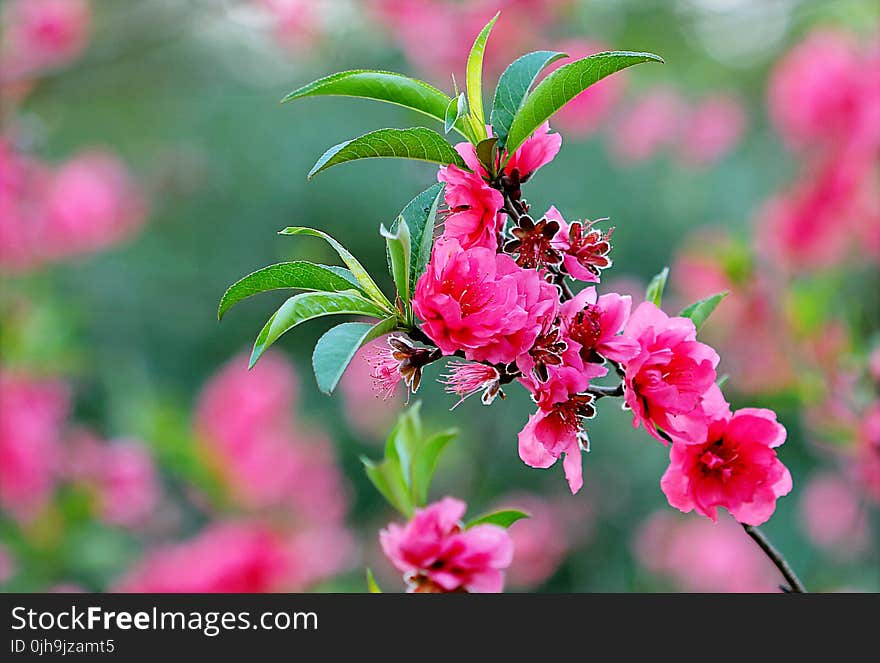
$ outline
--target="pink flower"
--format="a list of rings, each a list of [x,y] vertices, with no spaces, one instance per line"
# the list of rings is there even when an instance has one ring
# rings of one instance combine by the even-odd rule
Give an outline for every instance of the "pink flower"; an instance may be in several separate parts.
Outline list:
[[[817,546],[826,549],[837,557],[845,559],[857,556],[866,549],[869,539],[867,514],[860,503],[859,496],[853,489],[852,484],[837,474],[827,472],[811,478],[802,491],[800,505],[800,512],[803,528],[811,541]]]
[[[672,506],[684,512],[695,511],[716,521],[718,506],[726,508],[737,521],[751,525],[760,525],[769,519],[776,507],[776,499],[791,492],[792,480],[789,471],[779,460],[774,449],[785,441],[786,429],[777,422],[775,413],[765,409],[747,408],[713,420],[702,443],[674,442],[670,455],[670,464],[661,481],[661,488]]]
[[[406,525],[391,524],[380,532],[380,543],[385,554],[399,571],[403,572],[410,592],[449,592],[462,591],[482,593],[494,593],[503,591],[504,571],[511,563],[513,556],[513,547],[509,534],[504,528],[494,525],[479,525],[463,531],[461,521],[466,509],[465,502],[448,497],[417,511]]]
[[[563,260],[564,271],[577,280],[595,283],[600,282],[600,271],[610,267],[612,262],[608,255],[611,249],[610,236],[613,229],[605,233],[592,227],[595,222],[587,221],[577,221],[570,224],[565,221],[560,212],[552,206],[545,215],[546,218],[558,222],[560,229],[551,244],[556,249],[564,253]]]
[[[260,593],[287,589],[292,560],[283,540],[278,534],[257,523],[216,523],[188,541],[158,547],[127,572],[114,591],[138,593]]]
[[[741,101],[730,95],[720,94],[704,100],[691,110],[688,116],[682,124],[682,135],[676,144],[685,163],[694,166],[704,166],[714,163],[735,147],[745,128],[747,118]]]
[[[0,370],[0,473],[0,507],[19,520],[26,521],[32,519],[51,497],[58,477],[62,432],[69,409],[69,395],[67,387],[58,380],[42,380],[23,374]]]
[[[560,310],[563,330],[566,337],[580,344],[580,353],[584,361],[602,362],[604,358],[620,363],[625,363],[640,353],[640,345],[635,339],[620,334],[629,319],[631,304],[631,297],[610,293],[597,297],[596,287],[587,287],[570,300],[562,304]]]
[[[122,162],[115,156],[102,151],[95,150],[82,153],[64,164],[54,175],[47,190],[45,204],[46,221],[45,236],[41,238],[49,257],[57,259],[100,250],[118,242],[131,235],[145,221],[146,207],[144,197]]]
[[[858,444],[855,459],[855,476],[871,500],[880,503],[880,402],[875,401],[864,413],[858,436]]]
[[[670,579],[676,589],[688,592],[777,592],[778,573],[770,561],[731,518],[723,516],[715,523],[697,517],[685,517],[670,511],[661,511],[652,515],[638,527],[633,543],[635,557],[647,570]]]
[[[454,165],[440,167],[438,174],[438,181],[446,183],[444,198],[449,209],[444,226],[444,236],[456,239],[462,248],[479,247],[490,249],[494,252],[497,246],[497,237],[503,225],[503,217],[498,213],[503,205],[503,196],[499,191],[490,187],[478,173],[469,172]]]
[[[843,144],[858,145],[869,151],[877,149],[880,139],[880,92],[876,83],[880,65],[880,51],[863,54],[851,34],[822,29],[812,33],[780,62],[771,76],[768,93],[771,118],[790,146],[797,149],[839,146]]]
[[[387,400],[394,396],[397,387],[404,377],[400,370],[400,361],[393,356],[393,349],[385,343],[381,343],[373,348],[365,360],[371,367],[370,375],[373,381],[373,387],[376,393],[381,396],[382,400]]]
[[[25,271],[38,266],[42,260],[41,243],[44,237],[45,219],[44,206],[45,192],[50,176],[49,167],[17,151],[10,140],[0,136],[0,268],[9,272]]]
[[[650,158],[661,148],[676,140],[685,110],[683,102],[677,92],[669,88],[657,88],[637,99],[631,107],[625,110],[609,134],[612,154],[622,163],[632,163],[644,161]]]
[[[98,482],[100,505],[102,519],[111,524],[125,526],[135,526],[146,518],[158,504],[159,496],[158,476],[151,456],[142,444],[136,441],[124,440],[110,443],[104,451]]]
[[[555,318],[558,301],[557,291],[535,271],[522,269],[508,256],[480,247],[463,250],[457,240],[447,237],[436,241],[430,264],[417,283],[413,304],[414,312],[424,321],[423,330],[446,355],[462,349],[467,359],[492,363],[508,363],[529,349],[543,329]]]
[[[595,131],[617,101],[625,88],[626,76],[619,73],[606,78],[584,90],[558,112],[555,122],[569,135],[586,136]],[[557,44],[556,50],[570,54],[570,59],[563,60],[548,67],[548,72],[574,60],[608,50],[603,43],[591,40],[571,39]]]
[[[503,397],[500,386],[500,375],[498,370],[493,366],[478,363],[456,362],[450,362],[448,366],[450,373],[446,375],[443,382],[446,386],[446,392],[460,396],[460,400],[455,407],[468,397],[478,392],[482,392],[481,399],[484,405],[490,405],[500,393]]]
[[[873,218],[869,209],[877,203],[876,186],[871,183],[875,173],[872,160],[865,152],[853,151],[846,153],[835,153],[809,172],[803,180],[769,200],[759,211],[757,217],[757,251],[790,270],[798,271],[828,268],[840,264],[852,249],[864,220]]]
[[[553,160],[560,150],[562,142],[562,134],[550,132],[549,122],[545,122],[529,137],[522,144],[510,157],[504,169],[505,174],[511,175],[517,170],[518,181],[524,183],[539,169]]]
[[[563,469],[572,494],[577,493],[583,485],[581,451],[589,451],[589,440],[581,422],[582,418],[591,418],[595,413],[592,395],[573,395],[566,402],[554,404],[546,409],[542,408],[532,415],[518,437],[519,455],[525,464],[535,468],[548,468],[555,464],[558,459],[564,455]]]
[[[658,427],[674,440],[697,443],[705,440],[709,421],[728,408],[715,382],[719,357],[712,348],[696,340],[696,330],[692,321],[681,317],[669,317],[651,302],[643,302],[632,315],[624,331],[624,335],[638,342],[642,351],[625,365],[625,403],[633,411],[633,426],[644,425],[647,432],[658,440],[666,441],[658,431]]]
[[[65,65],[77,57],[86,48],[91,20],[90,4],[85,0],[11,0],[3,7],[3,44],[0,50],[0,81],[32,75],[46,69]]]

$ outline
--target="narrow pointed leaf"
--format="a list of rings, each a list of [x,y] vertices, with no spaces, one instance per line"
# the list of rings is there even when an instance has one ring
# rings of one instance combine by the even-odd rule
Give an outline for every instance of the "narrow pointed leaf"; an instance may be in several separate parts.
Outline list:
[[[382,593],[382,591],[375,579],[374,575],[370,568],[366,568],[366,578],[368,590],[369,593]]]
[[[480,139],[486,138],[485,119],[483,110],[482,89],[483,60],[487,41],[490,33],[501,12],[498,12],[481,31],[477,37],[468,56],[466,72],[467,91],[471,117],[475,132],[475,138]]]
[[[375,324],[357,322],[343,323],[328,330],[316,343],[312,357],[313,370],[319,389],[324,393],[329,395],[334,391],[346,369],[358,350],[365,344],[376,338],[395,329],[397,324],[397,319],[392,317]]]
[[[408,518],[412,515],[413,507],[409,501],[408,489],[404,483],[399,466],[387,460],[377,463],[362,456],[361,460],[368,477],[375,487],[391,505]]]
[[[249,365],[253,367],[262,354],[282,335],[294,327],[306,321],[323,316],[341,314],[357,314],[381,318],[387,316],[386,312],[354,290],[339,293],[311,292],[302,293],[288,299],[269,320],[259,334],[254,346]]]
[[[465,93],[460,93],[457,97],[451,100],[445,112],[444,130],[447,135],[462,119],[467,117],[469,112],[467,101]]]
[[[363,98],[386,102],[414,110],[443,122],[450,99],[448,95],[426,82],[393,72],[361,69],[336,73],[317,80],[295,90],[282,99],[282,103],[301,98],[319,96],[346,96]],[[453,128],[460,131],[460,126],[456,124]]]
[[[393,279],[396,286],[399,299],[401,304],[408,309],[410,301],[411,238],[408,225],[405,219],[399,218],[392,232],[383,226],[380,229],[380,233],[386,240],[387,250]],[[409,323],[409,315],[406,319]]]
[[[585,89],[609,75],[633,65],[650,61],[663,62],[662,58],[654,54],[619,51],[600,53],[571,62],[548,74],[532,91],[521,105],[511,123],[506,144],[507,152],[512,153],[545,121]]]
[[[410,491],[414,505],[420,507],[426,505],[431,482],[440,456],[446,447],[459,433],[455,428],[435,434],[420,446],[413,459],[411,468]]]
[[[437,183],[422,192],[407,204],[401,213],[399,218],[405,220],[409,228],[411,241],[410,293],[414,292],[416,283],[424,271],[430,257],[434,239],[434,231],[437,212],[444,190],[444,183]],[[397,220],[391,229],[396,230]]]
[[[509,65],[500,77],[496,89],[490,119],[494,134],[498,139],[498,150],[504,150],[510,127],[514,117],[519,110],[536,78],[551,63],[568,55],[564,53],[551,51],[537,51],[522,56]]]
[[[464,167],[463,160],[449,143],[439,134],[432,130],[422,127],[414,127],[406,129],[381,129],[344,142],[330,148],[321,156],[308,174],[309,180],[318,173],[336,165],[356,160],[374,158],[399,158],[425,161],[443,165],[454,164]]]
[[[654,304],[660,308],[669,272],[669,267],[664,267],[659,273],[652,278],[646,290],[645,300]]]
[[[498,139],[494,136],[483,140],[478,143],[475,149],[476,154],[480,162],[493,177],[496,173],[495,147]]]
[[[469,529],[477,525],[488,524],[497,525],[506,528],[510,527],[514,523],[519,520],[530,517],[527,513],[517,510],[502,510],[481,516],[470,521],[465,525],[465,529]]]
[[[688,318],[692,320],[697,330],[702,326],[711,314],[729,293],[729,291],[723,291],[702,299],[690,305],[681,311],[680,316]]]
[[[375,302],[388,312],[394,312],[391,304],[365,269],[353,255],[335,239],[322,231],[305,227],[287,227],[278,233],[284,235],[305,235],[317,237],[325,240],[336,252],[352,273],[363,291]]]
[[[218,310],[218,319],[221,319],[227,310],[240,301],[253,295],[277,289],[297,289],[317,291],[338,292],[352,289],[352,286],[359,287],[357,283],[352,284],[349,280],[327,267],[304,261],[295,261],[270,265],[249,274],[230,286],[221,299]]]

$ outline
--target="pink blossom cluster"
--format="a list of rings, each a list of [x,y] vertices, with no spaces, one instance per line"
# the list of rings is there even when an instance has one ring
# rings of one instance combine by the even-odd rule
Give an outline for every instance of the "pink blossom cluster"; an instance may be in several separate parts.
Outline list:
[[[247,523],[247,530],[265,528],[262,517],[266,515],[274,536],[279,538],[286,553],[285,587],[303,588],[337,572],[348,564],[353,552],[353,540],[344,522],[348,506],[345,486],[335,461],[331,443],[322,434],[305,429],[294,417],[300,387],[296,374],[281,354],[268,353],[253,370],[248,371],[246,357],[234,357],[210,379],[199,396],[194,419],[199,448],[204,459],[231,492],[236,504],[253,518]],[[198,564],[194,556],[190,563]]]
[[[644,521],[636,531],[632,544],[634,556],[646,570],[671,582],[677,590],[689,592],[773,592],[777,590],[776,572],[754,543],[744,536],[740,527],[731,518],[723,518],[713,524],[701,519],[680,516],[669,512],[657,512]]]
[[[706,167],[718,161],[736,147],[746,129],[747,116],[741,100],[735,94],[724,92],[713,93],[691,104],[671,87],[658,87],[643,94],[623,109],[608,136],[611,154],[622,164],[638,163],[651,158],[662,149],[674,150],[682,164],[694,168]]]
[[[697,340],[695,324],[687,317],[671,317],[649,301],[631,311],[631,297],[612,292],[599,295],[596,286],[610,263],[610,231],[601,231],[590,221],[566,221],[555,207],[534,219],[519,187],[556,156],[562,141],[545,123],[512,154],[500,154],[494,164],[481,164],[469,143],[456,146],[469,170],[452,165],[441,168],[437,178],[445,184],[445,223],[424,274],[418,279],[412,304],[425,340],[441,354],[466,359],[450,363],[446,389],[462,398],[481,392],[483,404],[491,404],[504,385],[516,381],[528,390],[537,406],[519,435],[519,455],[526,465],[546,469],[560,460],[572,493],[583,487],[582,452],[590,449],[586,422],[596,414],[596,400],[606,396],[622,396],[635,425],[671,448],[670,465],[660,484],[670,503],[684,512],[693,510],[715,520],[718,506],[728,509],[740,522],[757,525],[769,519],[778,498],[791,491],[791,477],[774,450],[785,440],[785,431],[770,410],[744,409],[733,413],[717,384],[719,356],[709,345]],[[380,386],[388,392],[402,380],[416,390],[406,372],[440,357],[393,336],[383,357]],[[596,383],[610,375],[620,380],[616,387]],[[584,285],[576,295],[570,291],[567,278]]]
[[[849,33],[820,29],[809,35],[778,64],[771,77],[768,90],[769,114],[786,144],[803,164],[797,180],[784,190],[771,197],[756,215],[758,252],[791,272],[809,271],[837,266],[854,254],[875,262],[880,258],[880,187],[877,183],[880,153],[880,91],[875,83],[880,73],[880,48],[875,35],[864,45]]]
[[[496,593],[502,590],[504,582],[504,570],[510,566],[513,556],[513,546],[508,531],[498,525],[479,524],[466,529],[461,521],[466,509],[465,503],[455,498],[447,497],[418,510],[405,525],[393,523],[380,532],[380,542],[384,553],[404,576],[410,592],[423,593],[463,592],[480,593]]]
[[[87,47],[91,25],[91,5],[89,0],[10,0],[4,4],[0,18],[0,91],[18,99],[27,92],[32,79],[49,70],[67,65],[81,54]]]
[[[80,153],[58,166],[52,166],[17,151],[9,140],[0,136],[0,271],[19,272],[34,269],[46,264],[102,250],[131,236],[145,221],[147,209],[144,193],[119,158],[104,150],[92,149]]]
[[[109,525],[134,528],[143,525],[159,502],[161,489],[151,454],[142,443],[134,440],[102,441],[88,431],[71,428],[68,418],[70,407],[70,389],[61,379],[41,378],[18,370],[0,369],[0,508],[25,524],[39,516],[50,504],[58,485],[63,483],[85,489],[92,496],[95,515]]]

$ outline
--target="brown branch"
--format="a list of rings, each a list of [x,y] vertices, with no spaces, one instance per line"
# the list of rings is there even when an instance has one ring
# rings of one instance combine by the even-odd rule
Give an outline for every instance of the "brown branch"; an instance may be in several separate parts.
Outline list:
[[[806,593],[807,591],[793,570],[785,559],[777,549],[773,546],[760,529],[755,526],[743,524],[744,529],[773,563],[789,584],[789,587],[782,587],[784,592]]]

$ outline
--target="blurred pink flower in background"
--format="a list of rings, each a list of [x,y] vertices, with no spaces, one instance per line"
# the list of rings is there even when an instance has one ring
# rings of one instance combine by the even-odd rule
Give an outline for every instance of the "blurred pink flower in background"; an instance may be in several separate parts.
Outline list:
[[[330,5],[326,1],[318,4],[312,0],[254,0],[254,4],[265,11],[271,19],[274,36],[278,44],[297,53],[306,53],[314,47],[323,34],[322,5]]]
[[[730,518],[723,517],[716,523],[700,518],[682,516],[666,511],[659,511],[648,518],[638,527],[633,540],[633,551],[637,561],[649,571],[670,580],[678,590],[690,592],[777,592],[777,573],[772,564],[737,523]]]
[[[69,409],[69,393],[66,385],[57,380],[39,378],[3,369],[0,372],[0,482],[0,506],[18,520],[30,520],[50,499],[58,477],[63,429]]]
[[[242,593],[278,591],[288,589],[294,561],[282,537],[259,523],[214,523],[192,539],[159,547],[150,552],[119,581],[114,590],[122,592],[151,593]]]
[[[811,542],[818,547],[825,549],[837,557],[843,559],[851,559],[865,551],[869,540],[869,532],[866,512],[860,502],[860,498],[850,482],[836,473],[825,472],[811,477],[801,490],[800,507],[801,522],[804,530]]]
[[[89,150],[79,154],[60,166],[53,176],[46,193],[46,235],[41,238],[49,257],[56,259],[101,250],[126,238],[142,225],[146,216],[146,205],[144,195],[118,157],[104,150]]]
[[[78,430],[69,437],[66,452],[67,460],[65,464],[69,478],[93,491],[100,517],[108,524],[125,527],[136,527],[143,524],[158,505],[161,490],[158,474],[151,455],[142,442],[131,440],[101,441],[88,431]]]
[[[344,402],[343,411],[344,415],[354,430],[363,435],[373,439],[384,439],[403,404],[399,390],[387,398],[383,398],[377,392],[374,385],[373,369],[366,359],[378,350],[386,348],[387,344],[383,338],[372,342],[359,349],[340,381],[339,390]]]
[[[293,368],[281,354],[269,352],[251,371],[247,370],[247,356],[239,355],[228,362],[202,389],[195,415],[195,426],[203,448],[239,498],[251,508],[284,507],[308,523],[322,522],[330,525],[343,519],[347,504],[343,482],[335,463],[330,442],[326,439],[303,431],[297,426],[293,414],[299,387]]]
[[[855,473],[869,498],[880,504],[880,401],[874,401],[864,414],[859,432],[855,463]]]
[[[540,34],[551,22],[566,0],[471,0],[464,2],[453,0],[372,0],[371,4],[377,19],[391,34],[412,64],[431,80],[447,87],[453,74],[463,84],[467,57],[474,40],[479,32],[498,10],[503,10],[504,19],[495,26],[490,37],[491,48],[485,51],[485,67],[489,75],[498,75],[509,62],[537,44]],[[427,39],[431,47],[424,47]]]
[[[95,149],[83,152],[54,169],[28,156],[17,154],[7,141],[0,140],[0,261],[0,268],[9,271],[29,270],[47,263],[102,250],[127,238],[144,223],[147,209],[144,195],[122,162],[109,152]]]
[[[566,502],[550,500],[534,494],[512,494],[497,501],[497,509],[517,509],[529,514],[529,518],[517,521],[509,529],[515,552],[514,559],[507,573],[509,584],[520,589],[534,589],[546,582],[556,571],[564,560],[573,542],[571,533],[575,525],[581,529],[590,527],[590,522],[569,523]]]
[[[502,591],[504,583],[504,570],[510,566],[514,551],[510,536],[506,529],[496,525],[480,524],[463,531],[461,521],[466,509],[465,503],[457,499],[447,497],[417,510],[409,522],[404,525],[392,523],[380,532],[380,543],[385,554],[398,570],[403,572],[410,592],[429,593],[464,591],[479,593],[496,593]]]
[[[822,269],[840,264],[858,242],[858,232],[877,216],[867,216],[877,205],[878,190],[872,179],[875,175],[876,159],[859,150],[844,153],[837,153],[818,166],[811,169],[802,179],[787,190],[771,198],[758,212],[756,238],[758,254],[770,259],[787,269],[795,271]]]
[[[635,100],[629,107],[625,108],[609,132],[610,148],[612,154],[620,163],[634,163],[644,161],[654,156],[658,150],[667,146],[677,140],[685,111],[685,104],[676,90],[669,87],[661,87],[652,90]]]
[[[880,87],[877,82],[880,71],[880,50],[875,45],[872,53],[864,53],[853,36],[843,32],[823,28],[813,32],[778,64],[770,79],[768,97],[771,118],[789,146],[798,150],[808,148],[838,148],[842,145],[859,145],[861,149],[876,150],[880,144]]]
[[[681,158],[686,164],[696,167],[705,167],[719,160],[736,146],[746,129],[747,117],[741,101],[735,96],[728,94],[718,94],[699,101],[683,118],[680,125],[681,131],[680,138],[675,143]]]
[[[714,228],[705,228],[692,233],[675,256],[670,275],[677,307],[682,308],[705,297],[724,291],[729,292],[700,331],[701,338],[718,349],[722,357],[718,372],[730,375],[730,385],[741,393],[761,393],[776,392],[792,384],[794,379],[793,368],[786,349],[792,342],[787,334],[778,294],[774,293],[771,281],[755,270],[747,247],[736,242],[724,231]]]
[[[555,115],[554,122],[564,134],[583,138],[593,133],[605,118],[619,99],[625,88],[627,79],[625,72],[613,75],[593,85],[579,94]],[[552,71],[574,60],[608,50],[607,46],[599,41],[580,39],[569,39],[556,44],[555,49],[569,54],[570,58],[561,60],[549,66],[547,72]]]
[[[87,0],[9,0],[2,9],[2,45],[0,49],[0,83],[40,73],[44,70],[65,65],[80,55],[87,46],[91,24],[91,6]]]

